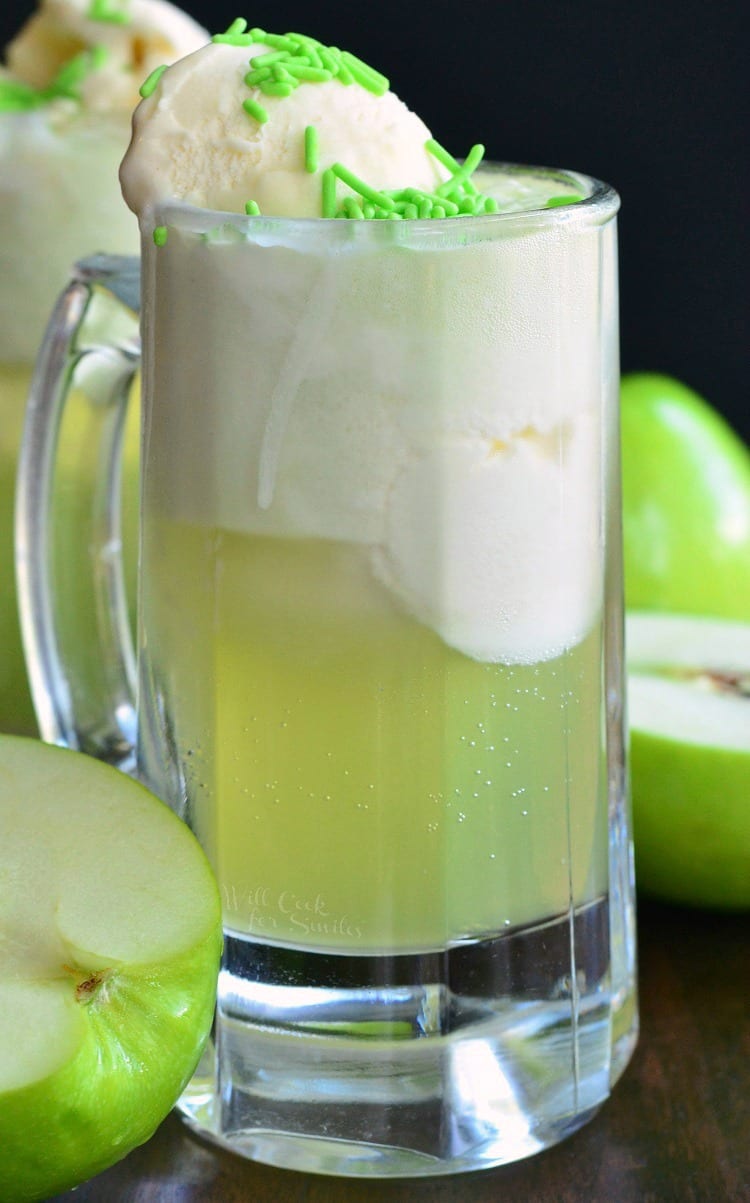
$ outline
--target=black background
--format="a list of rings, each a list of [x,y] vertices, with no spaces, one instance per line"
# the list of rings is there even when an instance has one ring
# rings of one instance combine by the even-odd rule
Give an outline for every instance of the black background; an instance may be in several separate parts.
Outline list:
[[[183,6],[214,33],[238,15],[275,32],[297,29],[356,52],[390,77],[394,90],[422,116],[436,137],[460,157],[475,141],[485,142],[489,158],[569,167],[603,178],[621,193],[620,244],[622,370],[657,370],[678,376],[714,403],[750,441],[748,333],[750,185],[748,124],[750,65],[750,5],[668,0],[555,3],[545,0],[443,0],[362,2],[281,0],[243,11],[236,1],[184,0]],[[26,0],[6,0],[0,11],[0,37],[4,44],[33,6]]]

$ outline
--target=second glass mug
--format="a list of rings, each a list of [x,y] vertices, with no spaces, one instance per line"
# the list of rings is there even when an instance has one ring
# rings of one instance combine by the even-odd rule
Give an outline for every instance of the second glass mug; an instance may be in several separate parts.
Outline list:
[[[627,1063],[637,1036],[632,866],[623,741],[615,192],[574,172],[553,177],[582,198],[576,204],[448,221],[364,222],[247,218],[170,204],[152,216],[169,234],[163,246],[144,233],[142,283],[143,376],[141,533],[137,672],[126,619],[119,548],[118,451],[129,386],[139,361],[137,262],[99,258],[80,264],[50,323],[32,391],[20,471],[17,558],[26,651],[42,735],[133,770],[193,827],[216,870],[224,904],[225,949],[212,1042],[179,1108],[195,1129],[247,1156],[289,1168],[355,1176],[415,1176],[471,1170],[515,1160],[553,1144],[594,1115]],[[69,410],[80,404],[98,416],[100,471],[86,547],[54,521],[55,460]]]

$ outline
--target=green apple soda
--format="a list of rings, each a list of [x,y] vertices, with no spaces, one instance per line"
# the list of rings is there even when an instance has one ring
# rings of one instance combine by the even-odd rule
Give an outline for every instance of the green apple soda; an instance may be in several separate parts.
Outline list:
[[[359,547],[323,540],[277,540],[188,524],[162,522],[151,533],[151,553],[161,565],[148,602],[161,653],[169,664],[191,819],[220,879],[228,930],[258,939],[342,952],[431,949],[534,922],[565,911],[571,891],[579,904],[600,896],[606,885],[606,826],[600,710],[601,635],[596,625],[577,646],[545,662],[517,665],[481,664],[447,646],[429,629],[403,613],[372,576]]]
[[[607,894],[607,806],[601,625],[603,580],[599,348],[590,346],[590,311],[612,278],[590,271],[599,233],[585,228],[565,248],[522,212],[495,243],[471,238],[460,221],[418,250],[391,243],[352,245],[316,245],[308,225],[228,217],[171,207],[166,245],[144,242],[145,270],[154,282],[152,406],[147,423],[148,474],[144,502],[142,687],[152,710],[166,715],[179,769],[168,785],[158,764],[165,732],[145,729],[141,757],[145,772],[180,803],[211,857],[221,885],[227,930],[247,938],[320,950],[368,952],[434,949],[548,920]],[[542,207],[571,184],[515,171],[492,180],[509,209]],[[565,306],[552,289],[526,287],[548,261],[567,276]],[[546,349],[534,343],[545,324],[555,333]],[[206,308],[194,307],[194,281],[201,279]],[[484,310],[466,318],[475,293],[484,295]],[[212,337],[200,339],[206,312]]]

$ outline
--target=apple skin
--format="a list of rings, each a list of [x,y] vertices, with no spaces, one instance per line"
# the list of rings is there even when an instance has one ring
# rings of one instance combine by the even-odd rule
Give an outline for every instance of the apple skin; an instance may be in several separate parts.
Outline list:
[[[32,813],[38,831],[36,794],[45,800],[47,820],[39,844],[30,845],[25,824],[16,840],[24,850],[25,863],[0,861],[0,870],[23,882],[27,898],[5,897],[7,919],[6,971],[0,979],[0,1021],[13,1046],[23,1048],[24,1017],[30,1015],[36,991],[60,1023],[60,1033],[37,1023],[32,1040],[51,1049],[57,1059],[51,1071],[0,1091],[0,1199],[9,1203],[31,1203],[71,1188],[109,1167],[151,1136],[172,1107],[194,1071],[211,1028],[222,944],[221,907],[216,881],[196,838],[169,808],[137,782],[92,758],[25,738],[0,736],[0,811],[13,847],[14,809]],[[63,888],[54,909],[56,932],[76,933],[75,944],[67,943],[66,964],[22,969],[13,947],[42,948],[44,939],[20,928],[20,941],[14,937],[13,907],[28,908],[28,891],[33,891],[34,909],[59,896],[37,871],[38,847],[58,849],[62,842],[65,851],[53,851],[52,876],[76,881],[71,922]],[[138,914],[124,937],[108,915],[96,922],[115,934],[104,938],[94,924],[90,946],[100,952],[81,951],[81,896],[85,898],[85,914],[103,915],[112,891],[117,892],[117,915]],[[77,822],[60,837],[72,808]],[[117,860],[103,865],[102,847]],[[139,950],[124,961],[123,947]],[[91,827],[106,833],[92,842]],[[144,943],[152,951],[139,960]]]
[[[214,1012],[215,988],[205,970],[217,950],[215,937],[211,937],[193,952],[169,965],[144,965],[128,983],[108,982],[106,1015],[92,1021],[76,1056],[51,1079],[22,1088],[0,1103],[0,1198],[11,1203],[32,1203],[71,1188],[105,1170],[152,1136],[188,1083],[199,1059]],[[113,1055],[103,1057],[97,1029],[123,1032],[133,1026],[133,1012],[138,1016],[137,1030],[120,1038]],[[165,1018],[164,997],[172,998],[171,1014]]]
[[[18,734],[36,735],[38,731],[27,676],[19,623],[14,569],[14,518],[17,463],[22,437],[25,406],[33,370],[27,365],[0,364],[0,552],[4,568],[0,582],[0,731]],[[139,489],[139,390],[136,384],[130,399],[124,439],[122,514],[125,577],[133,627],[136,591]],[[94,466],[85,431],[81,423],[79,446],[75,448],[73,440],[69,440],[59,466],[62,479],[61,519],[69,528],[71,541],[80,526],[80,511],[88,507]],[[81,610],[79,663],[85,662],[87,654],[96,655],[93,617]],[[74,581],[82,579],[78,564],[68,564]],[[88,566],[83,563],[82,572],[88,576]]]
[[[750,748],[747,752],[694,745],[631,729],[630,764],[632,787],[636,878],[639,892],[664,900],[697,907],[732,910],[750,908]]]
[[[750,615],[750,451],[718,413],[692,390],[668,376],[645,373],[624,376],[621,383],[621,412],[623,483],[623,521],[626,607],[636,609],[655,609],[747,620]]]

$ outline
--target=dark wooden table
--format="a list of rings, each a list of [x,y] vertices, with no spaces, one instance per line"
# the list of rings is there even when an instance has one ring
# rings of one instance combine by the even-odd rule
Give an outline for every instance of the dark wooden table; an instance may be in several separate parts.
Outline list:
[[[710,914],[642,903],[639,914],[642,1036],[633,1060],[610,1100],[591,1123],[567,1141],[524,1162],[476,1174],[429,1180],[384,1182],[333,1179],[278,1170],[246,1162],[195,1140],[172,1115],[149,1143],[86,1185],[57,1199],[66,1203],[379,1203],[621,1203],[750,1203],[750,916]]]

